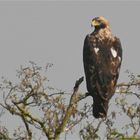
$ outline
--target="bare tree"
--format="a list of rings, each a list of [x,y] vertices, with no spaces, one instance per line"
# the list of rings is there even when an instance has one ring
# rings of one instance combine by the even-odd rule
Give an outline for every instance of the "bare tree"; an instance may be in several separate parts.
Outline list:
[[[129,73],[130,81],[126,83],[121,83],[117,85],[115,101],[116,106],[118,106],[123,114],[131,121],[123,127],[124,131],[120,133],[118,128],[114,126],[115,122],[117,119],[116,115],[116,111],[112,111],[108,114],[107,118],[101,119],[94,119],[92,115],[92,105],[85,102],[84,101],[88,94],[81,93],[78,89],[80,85],[83,81],[83,77],[79,78],[75,83],[74,87],[71,93],[64,92],[63,90],[54,89],[52,86],[50,86],[47,78],[44,73],[42,68],[37,66],[35,63],[31,62],[31,65],[28,67],[21,67],[17,72],[17,76],[18,80],[17,83],[12,82],[3,78],[1,86],[1,98],[3,98],[0,104],[1,108],[8,112],[12,114],[12,117],[17,116],[21,119],[22,122],[12,135],[8,131],[7,126],[0,126],[0,139],[11,140],[26,140],[39,139],[35,134],[35,132],[39,132],[41,138],[46,137],[46,139],[51,140],[59,140],[62,133],[67,133],[71,131],[75,126],[84,123],[82,124],[86,125],[79,130],[80,139],[86,140],[101,139],[101,136],[99,134],[103,125],[106,127],[106,134],[104,137],[109,139],[120,138],[126,138],[131,137],[136,138],[140,138],[139,134],[140,132],[140,103],[139,105],[140,96],[139,92],[140,88],[140,81],[139,76],[135,77],[134,74]],[[132,98],[134,96],[138,100],[134,103],[130,103],[126,98]],[[51,66],[51,64],[47,64],[45,71]],[[127,133],[131,129],[132,134]]]

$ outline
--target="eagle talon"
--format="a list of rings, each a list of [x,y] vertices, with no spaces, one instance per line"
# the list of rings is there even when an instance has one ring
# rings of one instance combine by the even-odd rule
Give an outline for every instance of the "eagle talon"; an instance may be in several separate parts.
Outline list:
[[[99,111],[99,115],[103,117],[105,116],[105,114],[100,112]]]

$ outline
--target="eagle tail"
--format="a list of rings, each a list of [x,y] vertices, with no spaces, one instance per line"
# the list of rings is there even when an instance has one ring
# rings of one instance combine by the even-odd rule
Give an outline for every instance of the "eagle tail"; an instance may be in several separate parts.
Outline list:
[[[108,109],[108,101],[106,100],[104,100],[99,97],[98,96],[99,99],[96,98],[96,99],[97,100],[93,99],[94,100],[93,107],[93,116],[96,118],[101,118],[106,117]]]

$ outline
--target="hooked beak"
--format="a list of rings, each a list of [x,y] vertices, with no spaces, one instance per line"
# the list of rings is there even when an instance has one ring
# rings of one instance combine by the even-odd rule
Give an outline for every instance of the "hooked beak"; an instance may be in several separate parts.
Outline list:
[[[95,27],[100,25],[98,21],[94,19],[93,19],[91,23],[91,27],[95,26],[93,27]]]

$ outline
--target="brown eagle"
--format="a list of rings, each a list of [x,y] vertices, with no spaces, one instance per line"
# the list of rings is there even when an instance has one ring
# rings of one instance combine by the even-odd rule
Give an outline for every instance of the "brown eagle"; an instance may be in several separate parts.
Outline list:
[[[95,29],[91,34],[87,35],[84,42],[83,53],[83,58],[84,68],[86,79],[86,83],[88,92],[88,96],[89,95],[93,97],[93,115],[95,118],[99,118],[106,117],[107,114],[109,101],[113,95],[114,94],[116,85],[119,75],[120,68],[122,60],[122,49],[120,39],[112,35],[110,28],[109,23],[104,17],[97,17],[92,20],[92,21],[91,25],[95,27]]]

